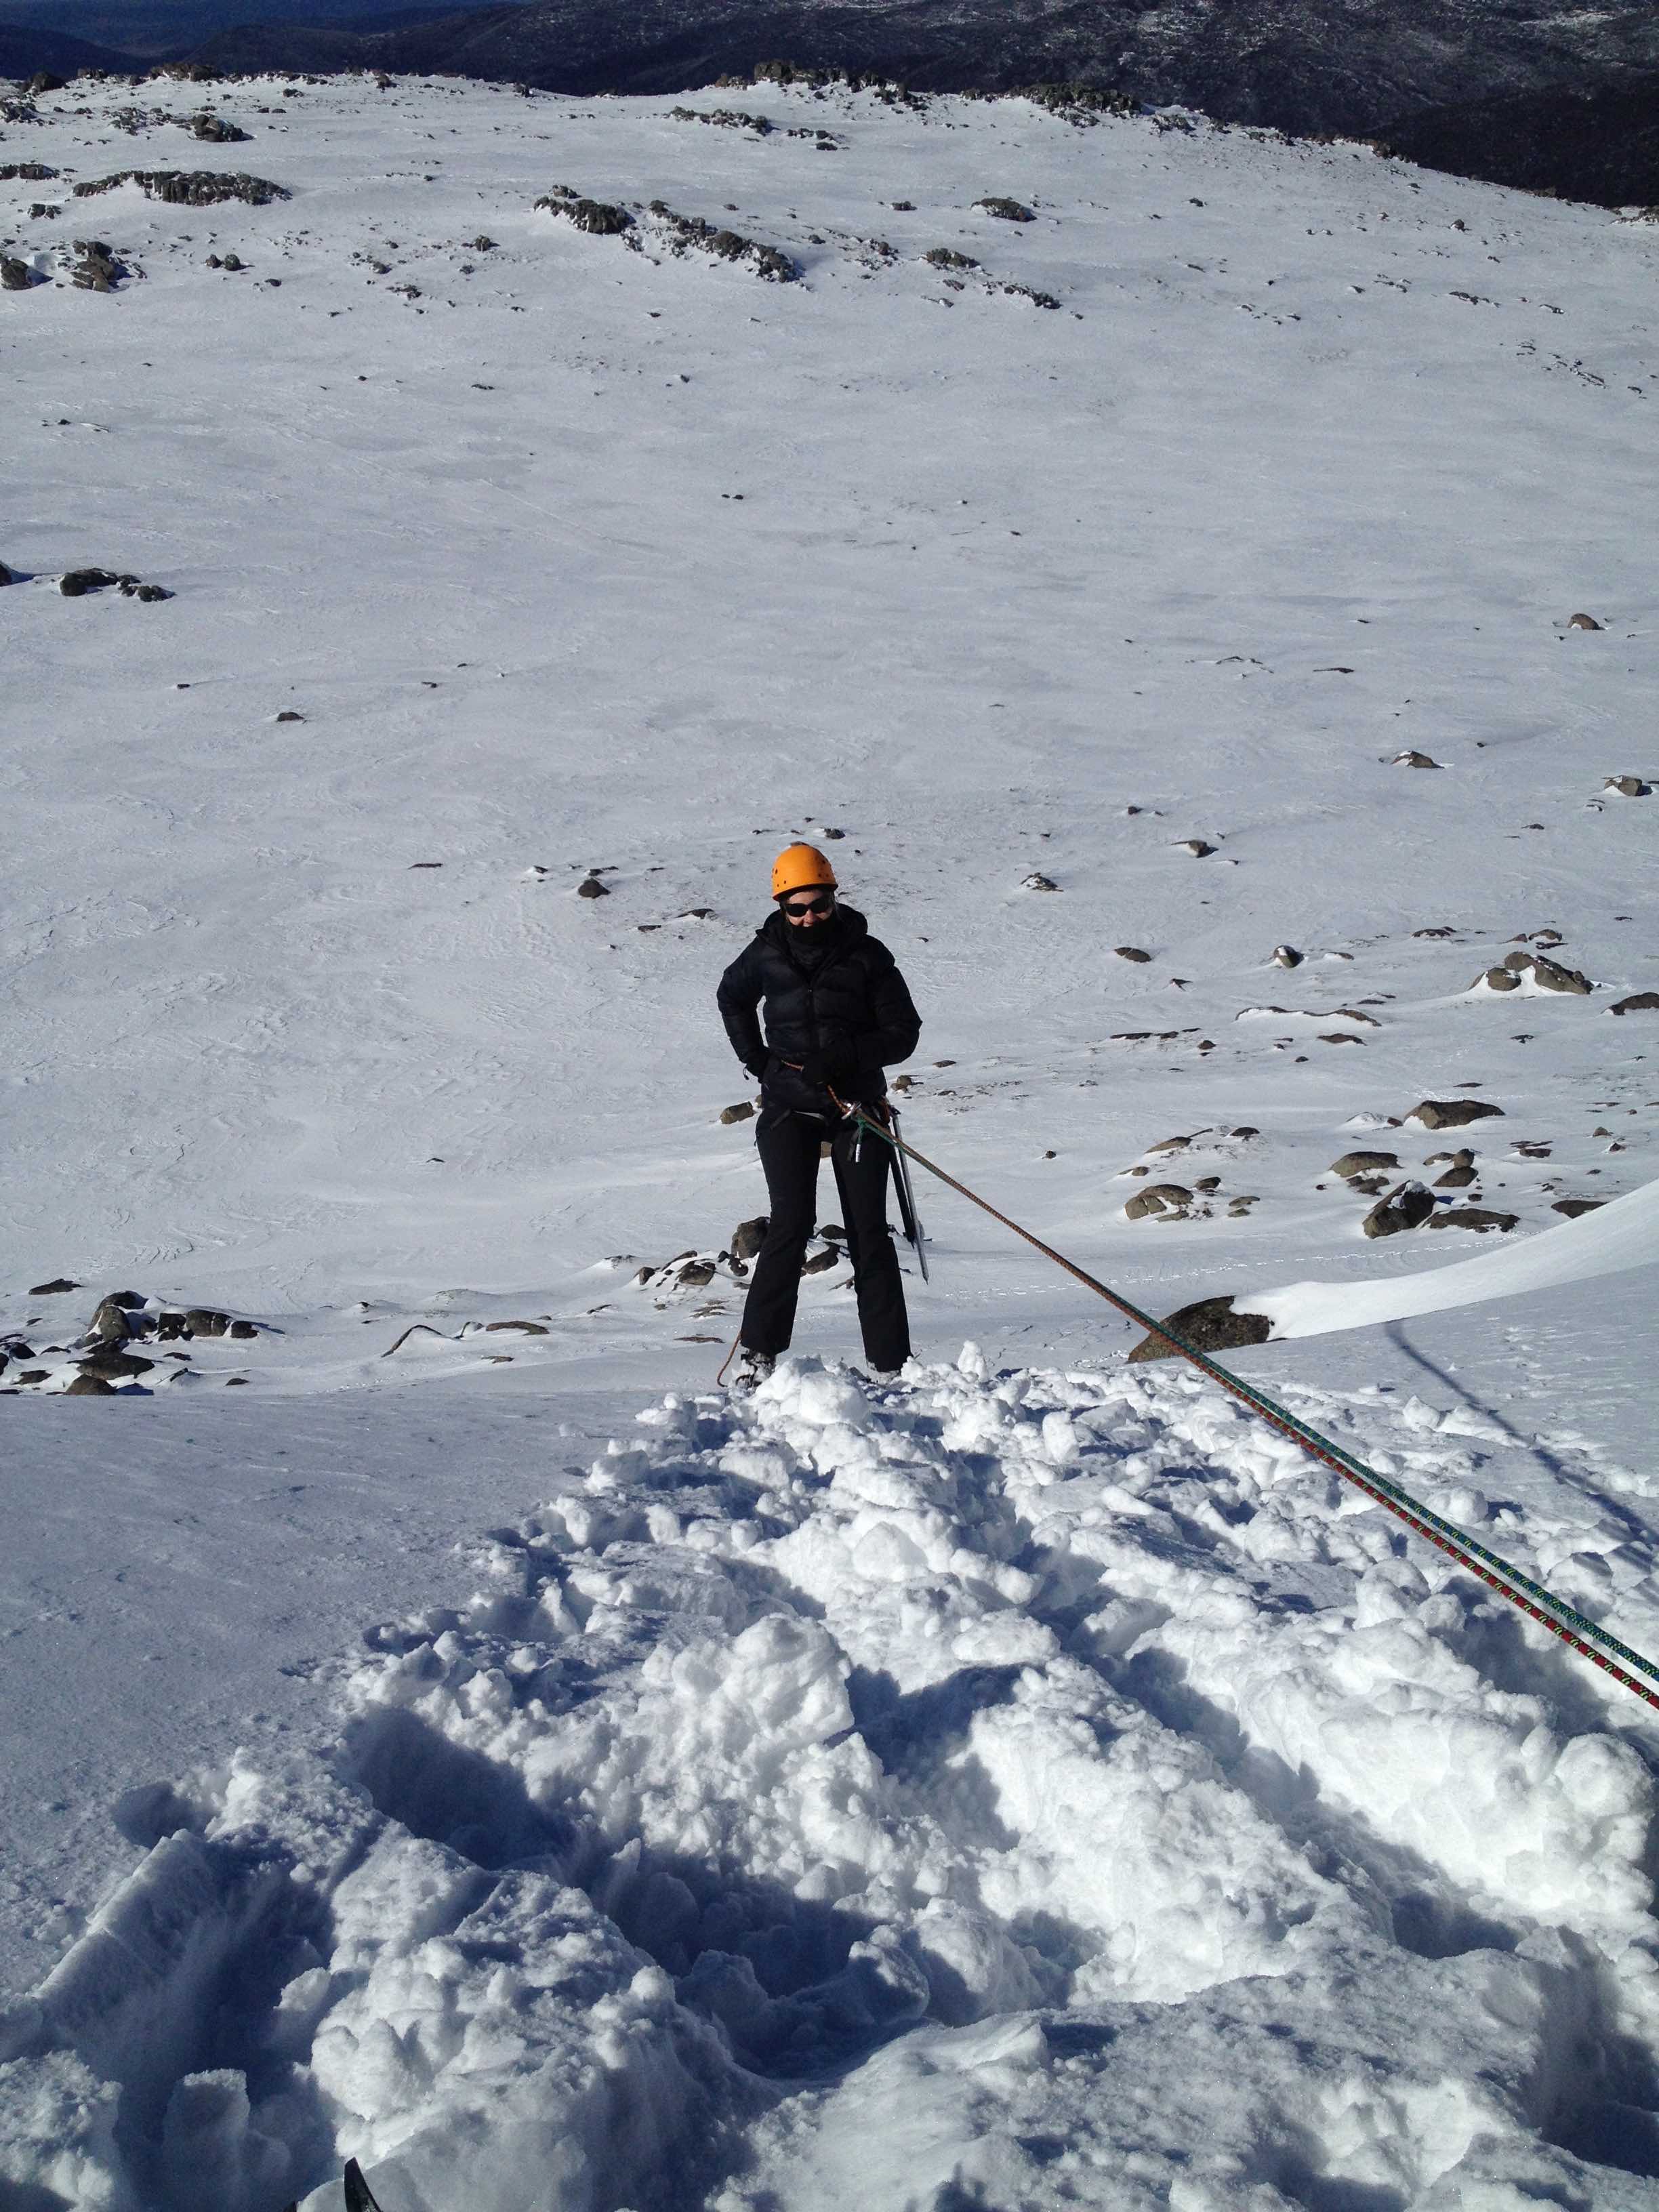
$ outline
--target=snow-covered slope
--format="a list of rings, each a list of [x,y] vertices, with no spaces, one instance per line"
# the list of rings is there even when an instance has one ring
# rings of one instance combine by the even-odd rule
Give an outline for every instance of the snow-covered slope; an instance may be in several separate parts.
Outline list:
[[[900,2205],[1648,2203],[1656,2173],[1649,1718],[1176,1375],[1117,1371],[1127,1328],[947,1194],[922,1189],[935,1279],[909,1285],[922,1368],[885,1395],[810,1359],[747,1410],[706,1395],[741,1304],[731,1231],[764,1202],[712,987],[764,909],[766,863],[791,836],[822,838],[922,1007],[906,1127],[918,1146],[1145,1305],[1305,1279],[1297,1326],[1433,1312],[1432,1280],[1474,1250],[1505,1304],[1241,1355],[1310,1413],[1644,1649],[1659,1640],[1647,1389],[1656,1042],[1654,904],[1655,227],[1169,117],[1085,126],[1030,106],[757,90],[724,123],[716,100],[572,102],[453,84],[263,82],[214,92],[246,143],[199,144],[119,88],[77,87],[5,128],[3,247],[46,281],[0,295],[9,416],[1,1027],[9,1709],[0,2173],[23,2200],[270,2211],[362,2156],[387,2208]],[[106,1404],[63,1398],[94,1298],[116,1289],[252,1326],[177,1340]],[[247,172],[289,196],[198,206],[73,185],[159,167]],[[802,1352],[854,1350],[846,1267],[808,1279]],[[793,282],[704,250],[652,201],[787,256]],[[1360,1233],[1375,1200],[1421,1176],[1432,1216],[1380,1243]],[[57,577],[94,564],[173,594],[63,596]],[[66,281],[91,238],[127,273],[105,295]],[[1434,1131],[1413,1109],[1476,1097],[1501,1112]],[[627,206],[621,234],[579,228],[570,195]],[[1559,1200],[1625,1200],[1563,1231]],[[641,1447],[600,1447],[648,1401]],[[1362,1194],[1334,1163],[1386,1154]]]

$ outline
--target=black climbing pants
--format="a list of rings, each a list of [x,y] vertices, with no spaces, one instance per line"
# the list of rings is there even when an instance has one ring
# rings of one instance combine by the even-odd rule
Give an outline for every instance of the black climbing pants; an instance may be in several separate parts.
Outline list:
[[[816,1192],[822,1142],[831,1133],[829,1126],[811,1118],[764,1109],[757,1127],[757,1146],[768,1182],[770,1225],[757,1260],[742,1320],[741,1341],[748,1348],[776,1356],[788,1348],[792,1338],[802,1265],[816,1218]],[[886,1142],[854,1127],[834,1132],[831,1159],[848,1240],[866,1358],[876,1370],[897,1369],[909,1355],[910,1345],[901,1274],[885,1214],[890,1166]]]

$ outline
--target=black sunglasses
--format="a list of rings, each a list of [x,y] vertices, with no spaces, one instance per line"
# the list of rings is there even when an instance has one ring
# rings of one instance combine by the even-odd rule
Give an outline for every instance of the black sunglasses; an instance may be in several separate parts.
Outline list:
[[[792,918],[826,915],[832,911],[835,904],[835,894],[831,890],[803,901],[783,903],[783,911]]]

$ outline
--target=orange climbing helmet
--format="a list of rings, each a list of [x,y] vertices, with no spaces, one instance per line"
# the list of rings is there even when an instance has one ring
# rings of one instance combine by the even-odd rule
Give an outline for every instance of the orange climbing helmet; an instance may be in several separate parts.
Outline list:
[[[805,843],[794,843],[785,849],[776,859],[772,868],[771,888],[773,898],[781,898],[794,891],[809,887],[836,888],[836,879],[830,860],[819,849]]]

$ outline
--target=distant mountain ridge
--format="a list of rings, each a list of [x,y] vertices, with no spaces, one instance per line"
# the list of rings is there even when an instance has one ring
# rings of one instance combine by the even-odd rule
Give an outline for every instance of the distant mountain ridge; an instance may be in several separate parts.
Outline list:
[[[1129,0],[902,0],[759,7],[751,0],[648,0],[624,8],[589,0],[530,0],[530,4],[467,10],[399,32],[306,32],[296,25],[252,26],[216,34],[198,53],[226,67],[357,65],[483,76],[577,94],[665,91],[782,55],[807,66],[890,73],[923,90],[1003,90],[1048,78],[1115,86],[1141,99],[1189,103],[1224,120],[1272,124],[1296,132],[1369,133],[1431,108],[1546,94],[1559,86],[1599,92],[1629,73],[1659,72],[1659,9],[1642,0],[1567,14],[1549,0],[1172,0],[1159,7]]]
[[[677,92],[784,57],[803,69],[894,78],[921,90],[1000,93],[1054,80],[1115,88],[1141,100],[1189,105],[1224,121],[1275,126],[1297,134],[1378,137],[1424,165],[1614,205],[1659,199],[1659,9],[1651,0],[1622,0],[1570,14],[1547,0],[800,0],[779,7],[743,0],[531,0],[366,27],[333,21],[253,23],[221,31],[173,54],[228,72],[378,70],[479,77],[580,95]],[[34,27],[0,27],[0,74],[134,66],[131,58]],[[319,0],[317,13],[344,12],[339,0]]]

